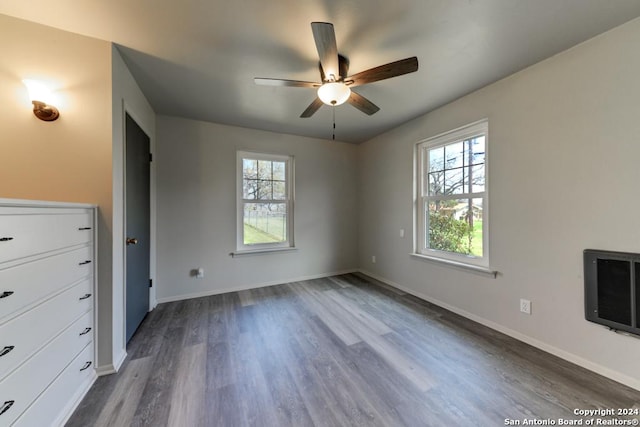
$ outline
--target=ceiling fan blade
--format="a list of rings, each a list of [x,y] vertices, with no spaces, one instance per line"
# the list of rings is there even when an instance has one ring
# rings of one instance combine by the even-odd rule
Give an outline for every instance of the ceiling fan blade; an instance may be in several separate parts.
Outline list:
[[[410,73],[414,72],[418,70],[418,62],[417,57],[411,57],[373,68],[350,76],[345,79],[345,83],[351,87],[354,87]]]
[[[282,79],[262,78],[254,78],[254,82],[259,85],[271,86],[284,87],[300,87],[317,88],[321,86],[321,83],[303,81],[289,80]]]
[[[316,98],[307,108],[300,116],[302,118],[307,118],[312,116],[323,104],[323,103],[320,99],[316,97]]]
[[[321,22],[312,22],[311,25],[314,39],[323,71],[327,79],[331,79],[332,74],[335,80],[340,79],[338,54],[334,28],[331,23]]]
[[[370,116],[380,110],[380,108],[364,97],[356,92],[352,91],[350,96],[347,102],[356,108]]]

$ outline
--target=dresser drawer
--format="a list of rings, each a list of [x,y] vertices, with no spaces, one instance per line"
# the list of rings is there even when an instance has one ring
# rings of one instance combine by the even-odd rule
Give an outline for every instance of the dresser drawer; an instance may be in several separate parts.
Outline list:
[[[8,317],[29,306],[86,277],[91,277],[93,272],[93,256],[91,247],[87,246],[78,249],[8,268],[0,270],[0,323]]]
[[[92,279],[87,279],[6,323],[0,325],[0,380],[28,358],[33,353],[86,312],[92,309],[93,299]]]
[[[0,406],[5,402],[13,402],[10,408],[0,416],[0,426],[9,425],[15,421],[29,406],[88,344],[92,342],[93,332],[81,335],[86,328],[93,327],[93,312],[88,312],[25,363],[0,382]]]
[[[93,382],[95,381],[96,376],[93,364],[94,357],[93,352],[94,344],[90,343],[67,367],[63,372],[25,412],[20,417],[13,426],[31,427],[36,426],[61,426],[66,419],[66,415],[70,415]]]
[[[90,210],[79,210],[78,213],[50,214],[4,214],[0,213],[0,263],[46,252],[92,241],[93,235],[93,218]]]

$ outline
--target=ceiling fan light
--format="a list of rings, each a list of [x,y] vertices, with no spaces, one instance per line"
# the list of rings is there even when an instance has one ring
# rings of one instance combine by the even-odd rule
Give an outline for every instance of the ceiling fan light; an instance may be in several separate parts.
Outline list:
[[[349,99],[351,92],[350,88],[343,83],[339,82],[332,82],[323,84],[319,89],[317,93],[319,98],[324,103],[332,106],[341,105]]]

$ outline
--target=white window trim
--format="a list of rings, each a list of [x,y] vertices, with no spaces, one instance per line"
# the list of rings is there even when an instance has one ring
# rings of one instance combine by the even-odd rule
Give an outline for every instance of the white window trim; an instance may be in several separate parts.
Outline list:
[[[245,151],[237,151],[236,162],[236,172],[237,176],[236,197],[237,202],[236,215],[237,219],[236,238],[236,250],[230,254],[232,257],[243,255],[264,253],[264,254],[281,252],[295,249],[293,232],[294,228],[294,157],[289,155],[284,155]],[[244,226],[243,219],[244,213],[243,182],[243,159],[245,158],[272,161],[282,161],[286,163],[286,202],[285,200],[287,215],[287,240],[283,242],[246,245],[244,243]]]
[[[484,119],[421,141],[416,144],[415,154],[416,174],[415,219],[414,250],[412,254],[419,258],[431,261],[441,262],[445,265],[454,266],[458,268],[468,266],[470,270],[486,272],[495,277],[497,272],[490,270],[489,223],[489,191],[490,187],[489,178],[489,137],[488,120]],[[423,155],[425,150],[465,140],[479,134],[485,134],[485,190],[482,194],[483,206],[483,258],[426,248],[425,227],[426,222],[424,205],[428,197],[423,196],[425,182],[424,177],[425,167]],[[451,197],[458,198],[459,194]]]

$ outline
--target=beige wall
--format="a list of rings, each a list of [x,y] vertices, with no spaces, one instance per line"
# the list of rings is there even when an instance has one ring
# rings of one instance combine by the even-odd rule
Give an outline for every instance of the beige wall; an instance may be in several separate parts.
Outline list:
[[[640,19],[635,20],[399,127],[360,146],[359,209],[360,216],[359,251],[361,268],[419,295],[573,361],[640,389],[640,340],[619,335],[584,320],[582,251],[587,248],[640,252],[638,226],[640,170],[640,125],[638,103],[640,96]],[[453,269],[411,257],[413,244],[410,233],[401,240],[398,229],[414,230],[413,216],[414,184],[413,167],[415,144],[420,140],[483,118],[489,118],[490,240],[491,267],[500,273],[496,279]],[[530,316],[519,313],[519,298],[531,299],[533,312]],[[370,263],[372,254],[377,256],[377,264]]]
[[[111,43],[77,35],[9,17],[0,14],[0,161],[0,197],[93,203],[99,205],[99,301],[111,287],[112,159],[111,122]],[[58,106],[61,116],[57,121],[48,123],[39,120],[33,115],[26,89],[21,82],[25,77],[54,82],[60,101]]]

